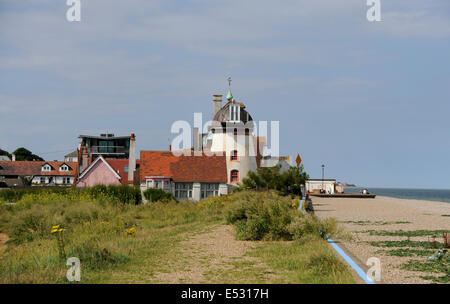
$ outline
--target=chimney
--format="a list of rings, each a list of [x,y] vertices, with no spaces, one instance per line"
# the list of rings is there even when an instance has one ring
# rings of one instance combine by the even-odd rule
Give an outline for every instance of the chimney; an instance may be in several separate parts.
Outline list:
[[[197,127],[194,128],[193,141],[193,145],[194,151],[198,151],[200,150],[199,146],[200,148],[199,137],[199,128]]]
[[[222,107],[222,95],[219,95],[215,94],[217,95],[213,95],[213,108],[212,119],[214,122],[214,118],[217,113]]]
[[[134,184],[134,173],[136,169],[136,152],[135,135],[133,132],[131,135],[130,141],[129,156],[128,175],[128,183],[132,185]]]
[[[89,165],[89,158],[87,150],[87,148],[85,145],[84,148],[82,152],[82,172],[84,172],[84,171]]]
[[[12,161],[16,161],[16,155],[14,154],[12,154]]]

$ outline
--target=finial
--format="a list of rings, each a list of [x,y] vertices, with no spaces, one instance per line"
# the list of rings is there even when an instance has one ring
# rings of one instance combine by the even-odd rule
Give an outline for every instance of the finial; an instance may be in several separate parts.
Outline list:
[[[231,86],[232,78],[230,77],[228,77],[229,86],[228,95],[227,93],[226,99],[229,100],[233,99],[233,97],[231,91]]]

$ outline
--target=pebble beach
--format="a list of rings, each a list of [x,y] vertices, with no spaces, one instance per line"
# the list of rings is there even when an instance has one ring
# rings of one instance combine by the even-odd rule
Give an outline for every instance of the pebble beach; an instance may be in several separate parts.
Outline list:
[[[371,257],[376,257],[380,259],[382,271],[382,277],[379,283],[388,284],[431,283],[431,281],[420,278],[424,276],[441,276],[444,274],[405,270],[401,267],[410,260],[427,261],[427,256],[397,256],[390,254],[388,250],[394,250],[400,248],[386,248],[375,246],[369,242],[390,241],[430,241],[430,235],[419,236],[393,235],[376,235],[380,233],[398,231],[420,231],[445,230],[450,232],[450,203],[442,202],[419,200],[402,199],[383,196],[378,196],[374,199],[362,198],[329,198],[311,197],[313,202],[316,215],[323,218],[331,217],[337,219],[342,227],[352,236],[350,240],[342,239],[338,241],[363,269],[367,270],[366,261]],[[443,242],[442,233],[436,238],[439,242]]]

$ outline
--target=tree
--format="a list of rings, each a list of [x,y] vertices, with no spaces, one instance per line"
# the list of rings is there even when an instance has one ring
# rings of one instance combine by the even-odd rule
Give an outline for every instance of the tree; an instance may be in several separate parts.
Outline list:
[[[16,156],[16,160],[19,161],[45,161],[42,158],[34,154],[30,151],[25,148],[22,147],[17,149],[12,153]]]
[[[8,152],[4,150],[0,149],[0,156],[8,156],[11,160],[11,154]]]
[[[283,173],[280,173],[281,166],[279,166],[258,168],[256,172],[250,171],[247,176],[242,182],[244,187],[257,190],[265,190],[269,191],[271,189],[280,191],[283,195],[292,194],[301,196],[301,185],[305,183],[309,176],[304,170],[303,166],[297,167],[291,167]]]

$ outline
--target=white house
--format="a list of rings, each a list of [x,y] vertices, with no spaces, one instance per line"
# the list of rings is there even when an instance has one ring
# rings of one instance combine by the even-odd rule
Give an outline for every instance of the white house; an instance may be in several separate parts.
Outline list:
[[[318,193],[322,190],[329,194],[334,194],[335,192],[336,180],[334,179],[310,179],[308,180],[307,180],[305,185],[307,193],[311,193],[315,192]]]

